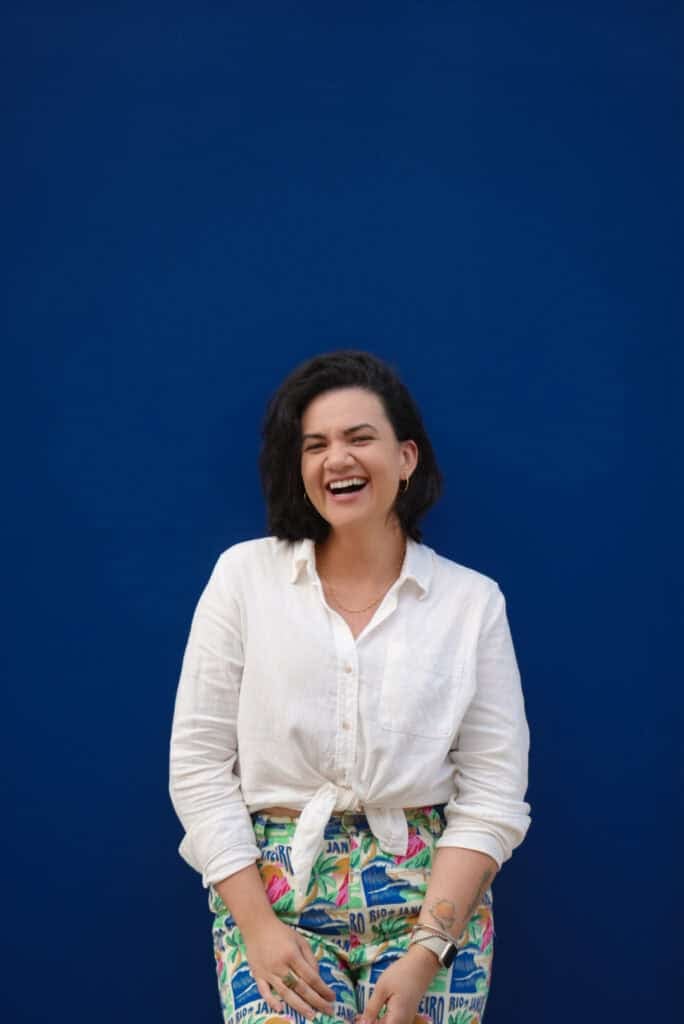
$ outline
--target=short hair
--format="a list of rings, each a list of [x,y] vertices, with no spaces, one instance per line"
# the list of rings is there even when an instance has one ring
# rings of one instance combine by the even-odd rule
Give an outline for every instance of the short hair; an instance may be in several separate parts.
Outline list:
[[[305,497],[301,473],[302,414],[311,401],[323,392],[344,388],[361,388],[375,394],[380,400],[398,441],[412,440],[417,444],[419,457],[408,488],[397,496],[394,508],[404,532],[415,541],[421,541],[422,534],[417,522],[440,497],[443,478],[417,406],[393,366],[364,350],[344,349],[318,355],[299,365],[290,373],[269,400],[262,426],[262,446],[259,458],[259,469],[266,502],[269,533],[277,538],[294,541],[309,537],[320,544],[330,533],[330,525]]]

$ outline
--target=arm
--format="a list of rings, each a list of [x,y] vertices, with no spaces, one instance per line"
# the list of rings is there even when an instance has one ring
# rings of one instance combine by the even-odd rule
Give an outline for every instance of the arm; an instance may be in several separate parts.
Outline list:
[[[220,556],[196,606],[184,655],[176,696],[170,746],[169,792],[174,809],[186,832],[179,849],[181,856],[200,873],[204,888],[257,861],[259,855],[250,817],[243,799],[236,770],[237,752],[237,713],[243,666],[242,625],[231,549]]]
[[[484,893],[490,886],[498,871],[498,865],[491,857],[478,851],[454,847],[443,847],[435,852],[427,891],[417,923],[446,931],[457,942],[478,906]]]
[[[428,888],[418,920],[422,924],[448,932],[456,941],[467,925],[483,894],[492,882],[498,870],[497,864],[487,855],[476,851],[454,847],[437,850],[433,860]],[[383,1006],[387,1006],[386,1024],[408,1024],[415,1017],[419,1003],[441,967],[435,955],[420,944],[415,944],[398,960],[383,972],[362,1017],[362,1024],[370,1024],[375,1021]]]
[[[311,1019],[315,1009],[333,1013],[327,1002],[335,995],[321,980],[316,959],[305,939],[279,920],[271,907],[257,865],[260,854],[236,770],[237,756],[237,714],[243,666],[242,623],[230,550],[220,557],[197,604],[185,652],[175,705],[170,750],[170,795],[175,811],[187,832],[179,850],[184,859],[201,874],[204,886],[213,885],[232,914],[244,937],[249,965],[261,995],[275,1012],[282,1012],[282,998],[296,1010]],[[281,980],[292,969],[300,979],[293,992]]]
[[[437,847],[460,847],[488,854],[500,868],[524,838],[530,825],[530,806],[524,799],[528,783],[529,734],[519,671],[506,614],[505,598],[495,583],[490,591],[483,613],[477,647],[475,692],[462,721],[456,742],[449,755],[454,769],[454,792],[445,809],[446,827],[437,843]]]
[[[455,790],[446,808],[446,825],[433,859],[430,880],[418,922],[442,929],[458,939],[500,867],[524,837],[530,823],[529,806],[524,800],[527,783],[527,761],[529,738],[518,669],[505,611],[505,599],[496,583],[486,600],[478,642],[475,693],[462,722],[456,744],[449,755],[454,768]],[[427,949],[415,946],[383,973],[362,1018],[372,1023],[384,1004],[388,1010],[387,1024],[407,1024],[413,1019],[419,1002],[440,968],[436,957]]]
[[[307,940],[294,929],[283,923],[273,911],[257,867],[254,863],[214,886],[230,911],[242,934],[245,944],[249,966],[261,996],[275,1013],[283,1013],[283,999],[295,1010],[309,1019],[313,1018],[316,1010],[330,1015],[334,1015],[334,991],[322,981],[316,958]],[[292,970],[298,979],[295,989],[288,989],[281,980]]]

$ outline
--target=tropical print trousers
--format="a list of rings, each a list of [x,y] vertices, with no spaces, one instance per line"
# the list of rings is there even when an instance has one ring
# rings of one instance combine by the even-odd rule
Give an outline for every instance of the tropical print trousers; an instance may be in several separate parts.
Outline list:
[[[411,928],[415,925],[427,888],[436,843],[445,825],[443,805],[406,810],[410,840],[405,856],[388,854],[380,847],[364,815],[349,812],[331,817],[326,827],[323,849],[315,862],[307,895],[296,899],[290,855],[296,819],[252,814],[255,837],[261,854],[258,867],[273,909],[281,920],[307,938],[318,961],[321,977],[335,992],[335,1017],[318,1012],[314,1024],[345,1024],[363,1010],[381,973],[406,951]],[[484,894],[461,937],[459,951],[450,968],[439,970],[418,1008],[417,1024],[482,1024],[491,979],[494,933],[491,886]],[[213,915],[212,935],[220,1001],[224,1024],[292,1024],[306,1024],[306,1018],[285,1004],[283,1013],[275,1013],[264,1001],[251,974],[241,933],[214,887],[209,887],[209,908]]]

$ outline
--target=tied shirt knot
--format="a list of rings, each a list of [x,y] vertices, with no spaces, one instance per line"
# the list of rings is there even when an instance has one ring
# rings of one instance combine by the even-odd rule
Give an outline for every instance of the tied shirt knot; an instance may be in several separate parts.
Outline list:
[[[364,813],[371,829],[383,850],[394,855],[405,855],[408,847],[408,828],[405,813],[401,808],[383,808],[364,805],[360,796],[351,788],[327,782],[319,788],[303,809],[298,819],[293,838],[291,854],[296,894],[302,896],[306,895],[314,862],[323,849],[326,824],[333,812],[355,811]]]

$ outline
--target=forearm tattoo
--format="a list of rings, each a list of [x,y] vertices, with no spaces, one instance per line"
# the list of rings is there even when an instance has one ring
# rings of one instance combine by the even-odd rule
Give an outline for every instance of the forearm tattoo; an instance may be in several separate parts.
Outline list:
[[[454,902],[445,898],[440,898],[433,902],[427,909],[433,920],[445,931],[451,934],[454,927],[459,923],[463,929],[479,904],[483,891],[488,887],[494,876],[494,872],[488,869],[483,874],[474,896],[465,914],[464,920],[462,919]]]

